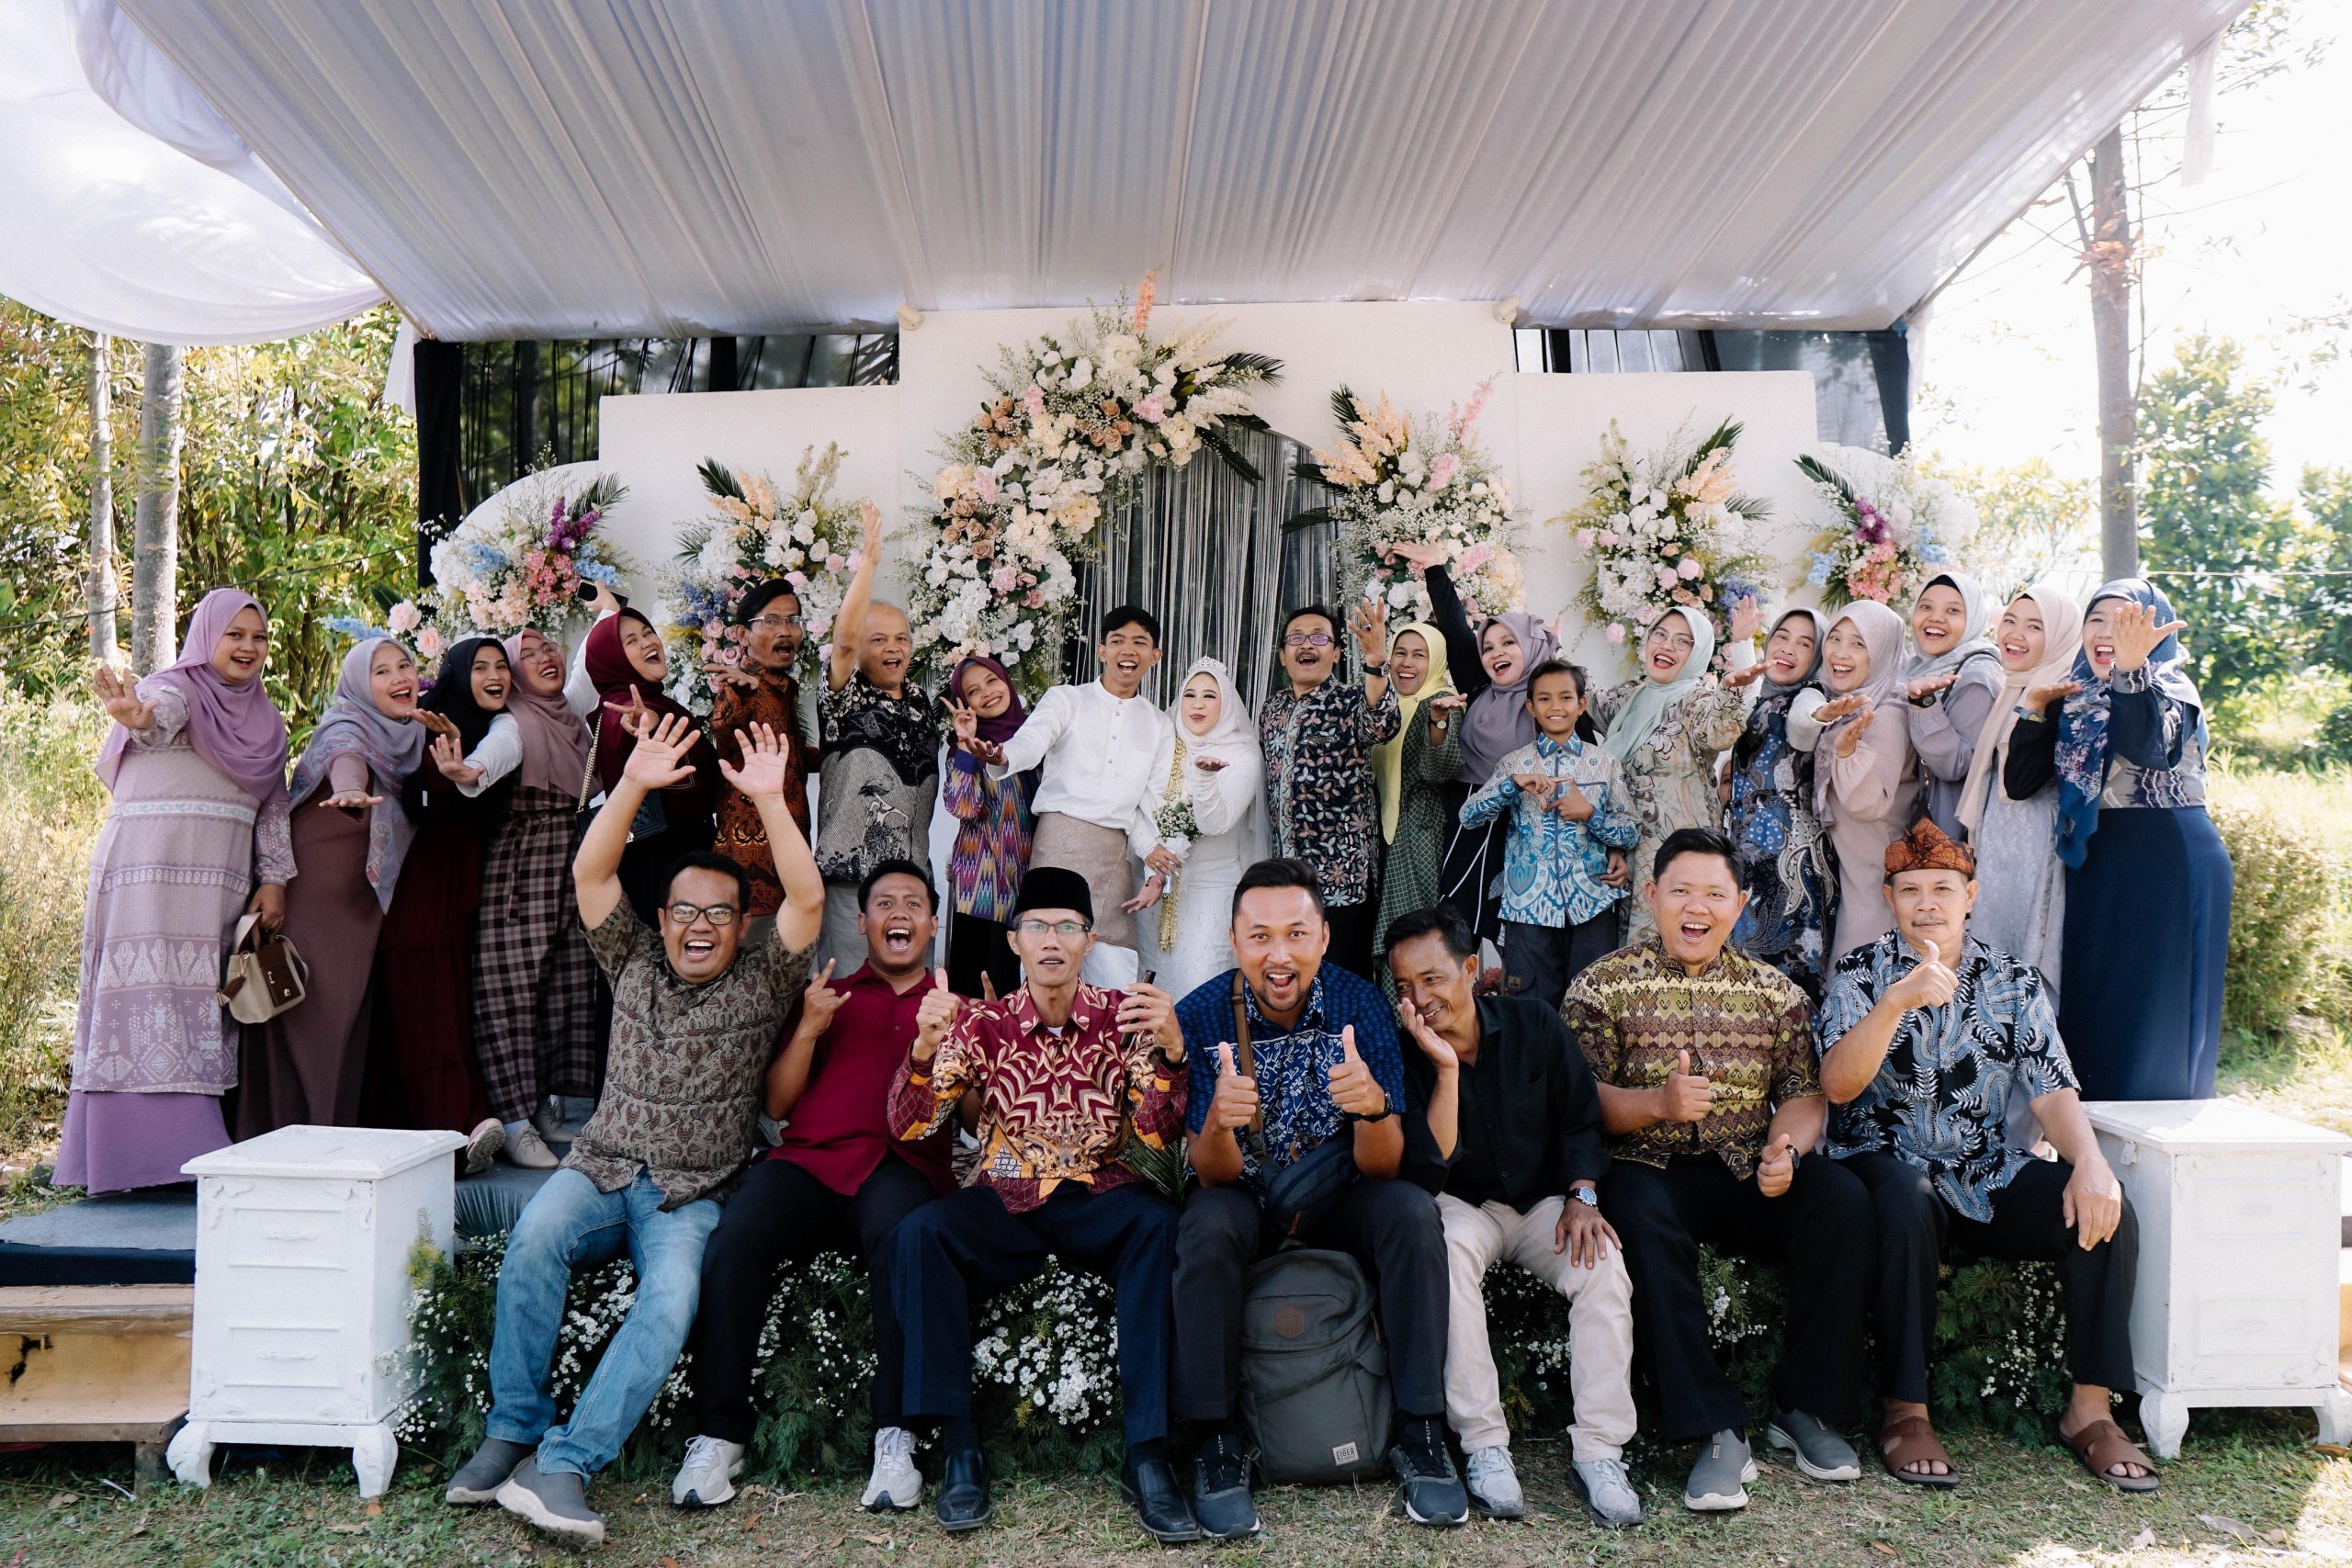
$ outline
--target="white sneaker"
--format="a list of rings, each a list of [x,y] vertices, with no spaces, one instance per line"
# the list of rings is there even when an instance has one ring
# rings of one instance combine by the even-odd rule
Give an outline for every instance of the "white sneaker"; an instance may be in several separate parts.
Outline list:
[[[464,1175],[477,1176],[487,1169],[505,1142],[506,1134],[503,1124],[494,1118],[486,1118],[474,1126],[462,1151]]]
[[[1572,1461],[1574,1483],[1596,1521],[1608,1526],[1639,1525],[1645,1516],[1637,1495],[1632,1486],[1623,1461],[1614,1457]]]
[[[923,1478],[913,1461],[914,1435],[908,1429],[892,1427],[878,1429],[875,1435],[873,1469],[860,1500],[860,1507],[869,1510],[912,1510],[920,1504]]]
[[[1465,1483],[1472,1501],[1481,1514],[1490,1517],[1514,1519],[1524,1516],[1524,1497],[1508,1446],[1498,1445],[1469,1451],[1465,1456]]]
[[[678,1506],[716,1506],[730,1500],[736,1492],[731,1482],[744,1471],[745,1445],[699,1434],[691,1439],[671,1490],[673,1504]]]
[[[504,1145],[503,1155],[514,1166],[527,1169],[554,1169],[560,1163],[535,1127],[526,1121],[516,1130],[510,1130]]]

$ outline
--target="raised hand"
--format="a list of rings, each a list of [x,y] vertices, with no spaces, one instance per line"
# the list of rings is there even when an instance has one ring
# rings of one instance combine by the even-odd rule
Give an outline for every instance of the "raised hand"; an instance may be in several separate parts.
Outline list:
[[[2174,621],[2158,626],[2154,608],[2128,602],[2118,605],[2111,635],[2114,642],[2113,669],[2117,673],[2140,670],[2158,645],[2173,635],[2187,629],[2187,622]]]
[[[962,999],[950,990],[944,969],[934,969],[934,987],[927,992],[919,1007],[917,1018],[918,1034],[911,1049],[913,1059],[919,1063],[929,1063],[962,1008]]]
[[[1819,725],[1825,727],[1860,712],[1865,707],[1866,698],[1861,693],[1857,692],[1826,701],[1814,711],[1813,718]]]
[[[1341,1033],[1341,1060],[1328,1069],[1329,1092],[1334,1104],[1344,1113],[1360,1116],[1376,1115],[1388,1107],[1387,1096],[1358,1053],[1352,1024],[1344,1027]]]
[[[1595,815],[1596,809],[1590,799],[1583,795],[1574,780],[1564,780],[1548,804],[1549,810],[1567,821],[1586,821]]]
[[[334,791],[318,802],[321,809],[341,809],[356,814],[383,803],[383,798],[364,788]]]
[[[1924,958],[1885,992],[1885,999],[1895,1003],[1906,1010],[1940,1007],[1951,1000],[1957,987],[1957,975],[1942,963],[1939,946],[1933,941],[1923,942]]]
[[[1362,657],[1368,663],[1378,663],[1385,660],[1388,642],[1386,631],[1387,609],[1384,600],[1359,601],[1349,614],[1350,629],[1354,636]]]
[[[1213,774],[1225,769],[1229,764],[1227,759],[1211,756],[1201,756],[1194,760],[1193,766],[1201,772]]]
[[[596,617],[601,618],[616,613],[624,606],[622,602],[613,589],[603,583],[588,583],[589,592],[587,604]]]
[[[1908,682],[1906,686],[1906,696],[1909,701],[1916,704],[1927,697],[1950,688],[1957,679],[1961,671],[1956,667],[1939,674],[1921,678]]]
[[[1415,1005],[1408,999],[1400,999],[1397,1007],[1398,1016],[1408,1034],[1441,1073],[1459,1067],[1459,1054],[1427,1021]]]
[[[468,786],[477,784],[483,776],[483,769],[467,763],[459,741],[453,732],[447,735],[436,734],[431,743],[431,755],[438,772],[453,783]]]
[[[684,715],[673,714],[660,717],[658,723],[640,732],[623,770],[622,777],[636,782],[650,792],[669,788],[692,777],[693,770],[680,760],[701,737],[691,720]]]
[[[809,983],[801,998],[801,1028],[812,1036],[820,1034],[830,1026],[847,998],[847,989],[836,989],[830,985],[835,970],[835,961],[829,959],[821,972]]]
[[[604,705],[606,710],[620,715],[623,730],[634,738],[641,738],[657,716],[644,705],[641,694],[632,686],[627,703],[606,702]]]
[[[1620,1238],[1598,1209],[1569,1197],[1555,1229],[1555,1253],[1568,1252],[1572,1267],[1595,1268],[1609,1258],[1612,1247],[1623,1250]]]
[[[2045,713],[2053,703],[2061,703],[2084,690],[2081,682],[2069,679],[2030,687],[2024,694],[2020,705],[2029,712],[2039,715]]]
[[[881,515],[877,506],[870,500],[860,502],[860,551],[864,560],[869,564],[878,564],[881,536]]]
[[[1385,552],[1390,558],[1405,562],[1418,571],[1425,572],[1429,568],[1446,559],[1446,549],[1442,545],[1426,541],[1405,541],[1389,546]]]
[[[1121,909],[1129,914],[1140,913],[1157,906],[1165,889],[1166,878],[1161,874],[1154,873],[1146,881],[1141,890],[1122,903]]]
[[[952,728],[952,744],[969,752],[978,738],[978,715],[959,699],[951,696],[947,699]]]
[[[1850,723],[1841,731],[1838,743],[1838,756],[1841,759],[1850,758],[1858,747],[1860,739],[1875,719],[1875,707],[1861,707]]]
[[[1729,618],[1728,640],[1733,643],[1746,642],[1753,638],[1761,626],[1762,614],[1758,601],[1751,594],[1741,598],[1733,607]]]
[[[1704,1119],[1712,1108],[1713,1088],[1709,1077],[1690,1072],[1690,1053],[1686,1049],[1678,1052],[1678,1070],[1669,1074],[1657,1091],[1658,1099],[1657,1112],[1660,1121],[1695,1123]]]
[[[1726,671],[1722,678],[1722,685],[1731,689],[1742,689],[1759,679],[1765,672],[1765,665],[1759,660],[1742,669]]]
[[[781,798],[786,783],[790,753],[788,742],[765,723],[754,723],[748,733],[740,728],[734,734],[742,760],[740,766],[721,758],[718,762],[719,771],[728,783],[746,796]]]
[[[1251,1124],[1259,1111],[1259,1092],[1255,1077],[1239,1074],[1236,1062],[1234,1048],[1230,1043],[1220,1043],[1218,1049],[1218,1070],[1215,1092],[1204,1122],[1205,1132],[1227,1131],[1237,1133]]]
[[[758,678],[739,665],[720,660],[709,660],[701,665],[702,672],[715,683],[724,683],[748,690],[757,690],[760,683]]]
[[[107,665],[100,664],[93,675],[93,689],[110,718],[130,730],[142,731],[151,728],[155,721],[153,705],[138,697],[134,678]]]
[[[1764,1197],[1776,1198],[1784,1195],[1792,1185],[1796,1158],[1792,1135],[1782,1133],[1765,1151],[1757,1168],[1756,1179],[1760,1192]]]
[[[1450,724],[1455,713],[1464,706],[1467,699],[1457,693],[1449,692],[1430,700],[1428,705],[1432,713],[1430,727],[1432,731],[1442,731]]]
[[[416,711],[415,719],[431,736],[447,738],[454,740],[461,739],[458,727],[447,716],[430,709],[421,708]]]

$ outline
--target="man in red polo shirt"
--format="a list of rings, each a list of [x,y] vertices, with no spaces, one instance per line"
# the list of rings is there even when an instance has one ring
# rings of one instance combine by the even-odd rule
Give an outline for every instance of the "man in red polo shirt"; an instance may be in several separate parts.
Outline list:
[[[888,1303],[889,1236],[902,1218],[951,1189],[949,1128],[914,1143],[893,1138],[885,1115],[893,1078],[916,1037],[922,1000],[936,983],[928,964],[936,925],[935,890],[922,867],[891,859],[871,867],[860,889],[860,924],[867,962],[844,978],[833,978],[830,964],[805,992],[797,1021],[766,1075],[765,1112],[787,1123],[778,1145],[745,1173],[709,1239],[703,1267],[695,1391],[695,1431],[671,1492],[677,1506],[714,1506],[731,1498],[755,1425],[752,1386],[757,1342],[781,1266],[830,1251],[854,1256],[866,1267],[875,1311],[876,1369],[872,1397],[876,1462],[861,1506],[908,1510],[919,1505],[922,1482],[900,1406],[904,1351]]]

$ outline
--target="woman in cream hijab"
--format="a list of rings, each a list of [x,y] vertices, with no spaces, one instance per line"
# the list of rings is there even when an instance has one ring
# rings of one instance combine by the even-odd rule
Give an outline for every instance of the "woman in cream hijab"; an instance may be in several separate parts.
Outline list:
[[[1230,911],[1232,894],[1242,872],[1266,852],[1266,820],[1262,803],[1264,767],[1257,726],[1222,660],[1204,656],[1189,668],[1170,711],[1176,742],[1160,824],[1165,840],[1171,815],[1189,808],[1193,824],[1181,865],[1159,909],[1157,985],[1179,999],[1231,967]]]
[[[1831,698],[1813,715],[1824,728],[1815,748],[1815,817],[1829,831],[1838,864],[1840,890],[1827,964],[1832,970],[1846,953],[1894,929],[1884,890],[1884,852],[1916,819],[1919,791],[1906,721],[1907,695],[1902,617],[1883,604],[1862,599],[1844,607],[1832,620],[1824,642],[1823,678]]]
[[[1393,635],[1389,651],[1390,684],[1398,696],[1403,716],[1397,737],[1372,751],[1381,814],[1385,859],[1380,902],[1373,935],[1374,958],[1386,986],[1385,931],[1397,915],[1435,906],[1442,893],[1444,848],[1455,827],[1448,789],[1462,768],[1462,698],[1451,679],[1447,643],[1441,629],[1430,622],[1408,622]]]

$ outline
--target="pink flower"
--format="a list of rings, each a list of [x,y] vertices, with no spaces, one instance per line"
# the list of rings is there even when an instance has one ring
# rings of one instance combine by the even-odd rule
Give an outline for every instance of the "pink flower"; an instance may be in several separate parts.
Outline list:
[[[1607,629],[1606,637],[1611,644],[1622,645],[1627,638],[1627,628],[1622,624],[1612,624]]]
[[[1495,547],[1489,542],[1480,540],[1462,551],[1455,563],[1457,569],[1464,573],[1476,573],[1496,556]]]
[[[420,655],[427,660],[438,658],[446,649],[443,636],[436,628],[428,626],[423,627],[417,634],[417,649]]]
[[[1458,456],[1453,453],[1446,453],[1440,456],[1431,466],[1430,472],[1430,489],[1443,489],[1460,470],[1460,460]]]
[[[847,570],[850,564],[848,558],[837,553],[827,556],[827,569],[830,572],[838,574]]]
[[[1662,591],[1670,590],[1676,587],[1679,581],[1678,574],[1672,568],[1659,567],[1656,574],[1657,587]]]
[[[1137,299],[1131,321],[1131,330],[1139,336],[1146,332],[1156,296],[1156,269],[1147,272],[1139,287]]]
[[[1603,547],[1612,547],[1619,543],[1619,537],[1615,531],[1611,529],[1601,529],[1596,536],[1598,544]]]
[[[1023,596],[1022,603],[1025,608],[1036,609],[1044,606],[1044,595],[1042,591],[1034,591]]]
[[[1166,393],[1156,389],[1135,403],[1132,412],[1139,419],[1148,423],[1158,424],[1165,419],[1169,411]]]
[[[1588,527],[1578,529],[1575,535],[1579,547],[1589,549],[1595,545],[1597,536],[1594,529]]]
[[[997,478],[993,471],[988,468],[978,468],[974,475],[974,487],[978,499],[985,504],[992,505],[996,503],[999,494],[999,487]]]
[[[1677,574],[1685,581],[1693,580],[1699,577],[1702,570],[1701,564],[1693,558],[1686,556],[1681,559],[1677,568]]]
[[[806,589],[808,580],[805,573],[797,570],[785,573],[785,580],[797,590]]]
[[[389,628],[395,636],[404,636],[415,630],[422,623],[422,614],[412,601],[403,600],[391,606],[388,618]]]
[[[1041,387],[1033,382],[1024,390],[1022,400],[1023,409],[1033,423],[1042,423],[1046,417],[1046,406],[1044,394]]]
[[[992,590],[1001,595],[1012,592],[1018,583],[1018,573],[1011,566],[1000,566],[990,579]]]

